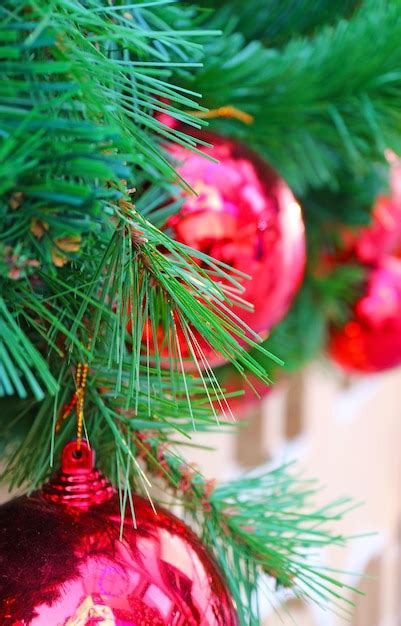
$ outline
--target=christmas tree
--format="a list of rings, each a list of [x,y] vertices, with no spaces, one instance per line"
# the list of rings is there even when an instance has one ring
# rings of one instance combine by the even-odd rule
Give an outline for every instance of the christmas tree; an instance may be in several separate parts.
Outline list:
[[[260,624],[258,596],[270,581],[304,599],[348,611],[341,576],[326,570],[309,556],[325,546],[345,543],[335,524],[351,505],[348,499],[313,509],[314,484],[297,476],[296,468],[287,465],[220,484],[207,480],[180,451],[181,444],[195,443],[197,433],[236,428],[230,401],[243,384],[269,386],[286,371],[295,370],[324,350],[328,339],[350,320],[372,269],[398,276],[398,234],[387,253],[385,270],[356,251],[355,236],[371,219],[377,196],[389,192],[390,163],[401,150],[401,49],[401,4],[396,0],[281,0],[224,1],[122,0],[4,0],[0,9],[1,105],[0,380],[3,480],[11,487],[34,493],[60,465],[63,448],[73,439],[80,455],[96,449],[97,463],[117,490],[121,514],[121,543],[128,522],[139,527],[148,505],[133,494],[179,506],[222,571],[233,608],[226,610],[243,626]],[[2,507],[0,605],[1,624],[45,624],[36,615],[39,604],[31,583],[24,580],[22,563],[40,561],[32,530],[29,541],[11,537],[10,509]],[[189,604],[165,618],[157,606],[131,601],[129,621],[121,605],[110,616],[103,597],[89,592],[65,624],[90,616],[119,623],[228,624],[220,608],[209,618]],[[401,362],[401,348],[393,339],[387,348],[398,353],[373,365],[371,352],[356,364],[362,370],[384,368]],[[59,561],[66,565],[61,584],[73,577],[73,545],[60,541]],[[51,579],[39,600],[48,608],[60,601]],[[25,614],[17,597],[21,592],[34,599]],[[175,593],[185,598],[183,579],[175,575]],[[238,387],[228,392],[225,382],[235,371]],[[153,483],[163,487],[162,497],[149,492]],[[29,504],[22,522],[29,526]]]

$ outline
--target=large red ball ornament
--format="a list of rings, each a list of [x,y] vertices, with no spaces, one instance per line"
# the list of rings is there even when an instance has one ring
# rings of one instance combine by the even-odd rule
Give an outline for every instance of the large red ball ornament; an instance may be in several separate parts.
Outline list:
[[[57,476],[39,492],[30,497],[17,498],[0,507],[0,624],[4,626],[236,626],[237,619],[226,585],[214,562],[192,531],[176,517],[159,507],[154,512],[148,501],[138,496],[134,496],[135,525],[126,515],[122,538],[120,532],[122,523],[119,499],[110,485],[93,466],[93,454],[86,442],[82,442],[79,453],[75,441],[64,448],[61,470]]]
[[[302,280],[306,260],[305,241],[305,231],[300,208],[287,184],[263,161],[254,153],[237,142],[214,135],[204,133],[198,136],[212,144],[213,148],[201,148],[204,153],[218,159],[216,163],[177,144],[168,146],[168,150],[175,162],[178,172],[195,191],[197,196],[183,190],[184,201],[180,212],[169,219],[167,225],[174,238],[221,261],[250,276],[251,280],[244,281],[245,292],[240,296],[252,305],[253,312],[235,305],[233,311],[255,332],[265,337],[268,332],[287,312]],[[210,365],[214,366],[225,360],[201,345]],[[184,339],[182,350],[187,355]]]
[[[370,271],[364,295],[357,301],[354,307],[354,315],[342,328],[333,330],[330,340],[329,351],[332,358],[345,370],[359,372],[380,372],[401,364],[401,260],[393,257],[388,257],[376,267]]]

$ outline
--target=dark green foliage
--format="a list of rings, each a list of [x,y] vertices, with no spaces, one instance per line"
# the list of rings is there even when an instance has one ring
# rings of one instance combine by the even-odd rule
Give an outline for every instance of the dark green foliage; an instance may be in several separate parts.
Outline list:
[[[338,187],[334,189],[326,188],[312,189],[300,199],[308,229],[310,244],[321,247],[322,243],[321,236],[325,236],[333,241],[339,235],[338,231],[340,226],[356,227],[368,224],[371,218],[371,210],[377,195],[389,193],[388,176],[388,168],[384,165],[373,167],[366,175],[356,175],[351,171],[340,172],[338,179]],[[320,239],[319,244],[314,241],[314,237]]]
[[[296,35],[313,33],[316,28],[328,23],[333,23],[341,17],[350,17],[354,11],[360,4],[359,0],[279,0],[254,0],[248,3],[241,0],[227,0],[219,3],[219,9],[213,17],[216,24],[223,28],[228,23],[232,30],[240,31],[247,40],[259,39],[268,47],[277,47],[283,44]],[[215,4],[210,0],[202,0],[199,5],[211,8]]]
[[[338,186],[339,176],[345,168],[357,176],[369,173],[373,162],[384,162],[383,149],[391,147],[397,152],[401,151],[400,136],[401,116],[398,105],[401,95],[401,53],[398,43],[401,26],[401,7],[398,2],[381,2],[361,7],[351,19],[319,30],[308,40],[295,37],[282,49],[266,48],[258,39],[247,43],[241,33],[237,32],[208,44],[204,67],[185,83],[204,94],[203,103],[212,109],[229,103],[255,116],[255,122],[250,127],[224,120],[213,122],[213,129],[238,137],[261,152],[287,179],[298,193],[305,192],[307,187]]]

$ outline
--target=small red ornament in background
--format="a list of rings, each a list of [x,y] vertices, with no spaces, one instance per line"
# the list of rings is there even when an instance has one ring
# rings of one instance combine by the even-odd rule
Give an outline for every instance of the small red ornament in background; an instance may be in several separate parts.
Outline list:
[[[390,166],[390,188],[388,194],[380,194],[377,198],[373,208],[371,224],[362,228],[354,235],[348,234],[347,239],[348,246],[354,249],[356,258],[363,263],[375,263],[387,255],[399,256],[401,252],[401,160],[392,151],[387,151],[386,155]]]
[[[0,622],[2,626],[92,626],[101,624],[112,626],[237,626],[237,620],[234,608],[225,583],[214,562],[193,532],[176,517],[159,507],[154,511],[148,501],[134,495],[135,527],[128,512],[124,522],[124,531],[121,539],[120,500],[108,482],[94,466],[94,456],[86,441],[82,440],[79,449],[74,441],[64,448],[61,471],[43,489],[32,496],[16,498],[0,507]]]
[[[240,297],[252,305],[253,312],[236,305],[233,310],[255,333],[265,337],[270,329],[286,314],[303,278],[306,256],[304,226],[300,207],[286,183],[264,162],[255,154],[237,142],[214,135],[203,133],[197,136],[212,144],[214,148],[201,148],[204,153],[218,159],[218,164],[179,145],[169,145],[167,149],[176,162],[178,172],[195,191],[197,196],[182,190],[185,199],[180,212],[169,219],[167,225],[174,238],[221,261],[250,276],[251,280],[244,281],[245,292]],[[213,367],[224,362],[223,358],[207,347],[197,334],[208,362]],[[190,356],[185,337],[180,347],[183,357]]]
[[[353,317],[341,328],[332,330],[329,345],[329,352],[333,360],[346,370],[357,372],[378,372],[386,370],[401,364],[401,260],[393,257],[387,257],[376,267],[370,270],[364,294],[355,304]]]
[[[222,373],[216,372],[220,387],[225,390],[225,396],[235,392],[243,391],[243,395],[233,396],[227,400],[231,413],[236,419],[245,420],[251,416],[253,411],[255,411],[263,400],[275,387],[269,385],[259,380],[254,374],[248,374],[246,381],[235,369],[228,366]],[[214,405],[217,411],[220,411],[225,414],[228,412],[225,402],[219,402],[215,401]]]

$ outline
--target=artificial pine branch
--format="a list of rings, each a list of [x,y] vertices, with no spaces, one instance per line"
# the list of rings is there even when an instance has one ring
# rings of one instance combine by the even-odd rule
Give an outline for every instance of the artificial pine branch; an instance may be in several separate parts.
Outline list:
[[[154,176],[158,169],[168,178],[174,173],[151,136],[145,137],[148,121],[153,132],[158,130],[166,137],[195,147],[194,141],[180,132],[166,133],[162,124],[143,109],[162,96],[172,96],[172,86],[165,92],[162,82],[154,77],[155,65],[150,65],[152,87],[146,87],[149,99],[139,97],[140,89],[127,96],[127,80],[141,83],[147,75],[147,66],[137,69],[136,62],[115,53],[108,55],[108,45],[114,44],[144,58],[154,57],[173,67],[175,55],[186,58],[193,45],[180,38],[180,47],[172,44],[178,36],[170,33],[164,14],[164,27],[155,38],[160,45],[155,47],[152,35],[153,16],[146,11],[146,29],[111,8],[92,1],[91,10],[78,3],[60,3],[52,18],[52,27],[47,26],[45,10],[32,1],[30,20],[26,27],[30,35],[21,40],[22,27],[10,22],[10,37],[15,46],[8,51],[10,59],[4,69],[9,82],[3,97],[5,102],[22,100],[22,92],[31,94],[32,100],[3,117],[12,134],[15,124],[11,116],[19,116],[18,133],[29,133],[38,128],[38,142],[26,144],[35,156],[14,182],[20,198],[15,204],[15,191],[5,196],[3,237],[11,247],[18,245],[23,237],[27,255],[32,255],[40,267],[36,289],[28,276],[20,277],[17,287],[6,279],[8,303],[26,326],[33,327],[35,318],[46,321],[42,334],[54,343],[56,334],[64,335],[69,353],[86,344],[85,338],[76,338],[89,333],[84,316],[91,316],[94,352],[100,332],[108,348],[108,364],[119,359],[122,364],[127,322],[131,321],[132,347],[131,382],[127,399],[129,403],[140,362],[150,363],[149,354],[144,355],[142,338],[149,314],[157,369],[161,368],[156,335],[159,316],[167,335],[174,343],[178,324],[192,344],[192,325],[199,330],[217,351],[264,376],[263,371],[235,341],[233,334],[243,339],[247,330],[231,312],[231,302],[225,293],[224,282],[240,291],[243,287],[216,262],[199,253],[196,258],[211,269],[201,270],[189,256],[189,250],[173,242],[136,211],[124,193],[121,176],[131,176],[130,169],[117,153],[131,152],[129,165],[135,166],[140,155],[142,167]],[[56,76],[39,106],[34,96],[35,76]],[[185,379],[186,375],[181,356],[176,353],[171,365]],[[37,68],[34,76],[27,74],[27,54],[33,54]],[[26,295],[24,305],[16,311],[16,290]],[[187,96],[178,94],[175,99],[189,106],[196,106]],[[191,358],[203,359],[198,346],[190,347]],[[134,314],[129,304],[137,299],[143,304]],[[221,279],[220,285],[207,276],[210,271]],[[25,18],[25,3],[19,3],[21,20]],[[88,78],[83,54],[93,75]],[[110,89],[114,89],[113,106],[109,103]],[[98,45],[106,37],[104,48]],[[138,142],[145,148],[138,152]],[[248,342],[255,345],[256,336]],[[102,124],[93,123],[101,117]]]
[[[174,378],[169,371],[159,371],[154,367],[140,366],[134,389],[134,400],[127,405],[128,388],[131,384],[131,359],[126,356],[122,362],[109,366],[103,358],[98,357],[92,360],[89,372],[90,384],[86,393],[85,426],[99,459],[107,474],[118,479],[114,473],[116,452],[126,458],[120,463],[124,467],[136,453],[130,435],[149,429],[159,432],[161,436],[174,440],[178,434],[190,442],[194,430],[213,433],[222,428],[232,428],[234,419],[227,401],[219,387],[206,383],[199,376],[187,375],[185,379],[178,372]],[[63,446],[70,438],[75,436],[75,423],[73,419],[62,420],[64,409],[71,399],[75,390],[73,368],[63,358],[57,381],[60,391],[56,396],[47,395],[40,404],[31,400],[14,402],[12,414],[6,421],[11,435],[17,433],[18,447],[10,446],[3,478],[16,487],[28,482],[33,489],[38,487],[53,469],[53,459],[57,460]],[[53,359],[54,369],[60,366],[60,361]],[[3,428],[3,439],[8,435]],[[121,390],[115,389],[118,383]]]

